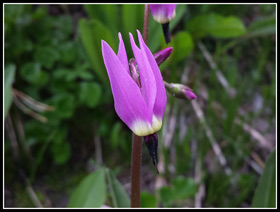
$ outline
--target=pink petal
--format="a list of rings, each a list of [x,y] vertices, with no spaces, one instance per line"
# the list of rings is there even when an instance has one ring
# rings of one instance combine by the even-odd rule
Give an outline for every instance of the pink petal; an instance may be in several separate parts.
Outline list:
[[[166,23],[172,20],[175,16],[175,12],[176,4],[150,4],[149,7],[153,17],[157,22],[162,23],[160,24]]]
[[[120,41],[119,44],[118,53],[117,55],[121,63],[127,72],[129,73],[129,69],[127,56],[124,43],[122,38],[121,33],[118,33],[119,41]]]
[[[155,100],[156,96],[156,91],[157,87],[152,68],[146,55],[145,51],[141,46],[140,50],[136,45],[133,37],[131,33],[129,33],[131,45],[137,64],[140,77],[141,88],[142,94],[147,104],[148,110],[152,112],[153,110]],[[139,42],[141,37],[142,40],[142,37],[140,33]]]
[[[157,118],[161,121],[163,117],[167,100],[166,92],[162,76],[159,68],[155,60],[153,55],[150,50],[144,42],[143,38],[142,38],[141,34],[137,29],[138,37],[141,49],[144,50],[146,56],[149,62],[149,65],[154,76],[156,84],[156,91],[157,91],[153,109],[153,111]]]
[[[149,134],[152,122],[152,111],[148,109],[147,105],[141,93],[139,88],[125,69],[121,61],[111,48],[106,42],[102,40],[102,53],[104,62],[106,67],[110,82],[112,90],[114,100],[114,104],[116,112],[122,121],[136,134],[143,137],[143,134]],[[143,129],[138,129],[140,125]],[[142,132],[144,128],[144,132]]]
[[[156,61],[158,66],[164,62],[170,55],[172,53],[173,47],[168,47],[154,54],[153,55]]]

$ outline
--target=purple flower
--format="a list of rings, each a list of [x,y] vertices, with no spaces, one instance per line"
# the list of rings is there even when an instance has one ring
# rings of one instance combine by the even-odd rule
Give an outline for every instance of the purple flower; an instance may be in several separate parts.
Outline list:
[[[161,73],[152,53],[151,52],[144,42],[140,32],[137,30],[140,47],[136,46],[134,39],[131,33],[129,33],[131,46],[134,54],[138,69],[141,87],[140,88],[131,76],[126,52],[123,40],[121,35],[119,32],[119,47],[117,55],[115,53],[107,43],[103,40],[101,41],[103,58],[110,82],[114,100],[114,104],[116,112],[122,121],[138,136],[146,136],[154,133],[161,129],[163,117],[167,100],[165,88]]]
[[[155,20],[160,23],[163,24],[164,24],[171,21],[175,16],[176,14],[175,10],[176,6],[176,4],[149,4],[150,10],[154,19]]]
[[[170,43],[171,37],[169,27],[169,22],[174,18],[176,14],[175,10],[176,6],[176,4],[151,4],[150,6],[149,4],[150,10],[154,19],[155,20],[163,25],[162,26],[164,36],[166,43],[166,44]]]

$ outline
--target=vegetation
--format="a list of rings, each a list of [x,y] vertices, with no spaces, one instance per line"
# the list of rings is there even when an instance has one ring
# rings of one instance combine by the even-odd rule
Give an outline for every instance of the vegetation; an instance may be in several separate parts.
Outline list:
[[[136,29],[143,30],[144,5],[95,5],[30,5],[4,4],[4,114],[5,118],[4,157],[5,207],[129,207],[130,183],[131,132],[116,114],[109,82],[101,53],[101,39],[106,40],[116,53],[118,46],[118,32],[122,33],[129,59],[133,56],[129,43],[129,31],[136,37]],[[150,160],[147,150],[143,145],[141,197],[141,207],[275,207],[275,148],[276,96],[275,59],[276,53],[275,22],[276,4],[249,5],[227,4],[210,5],[178,4],[176,10],[176,18],[170,22],[172,54],[160,67],[165,81],[184,84],[193,89],[198,98],[192,101],[177,99],[168,94],[168,100],[162,129],[159,133],[159,176],[156,172]],[[164,40],[161,25],[154,21],[150,14],[148,45],[153,53],[167,47]]]

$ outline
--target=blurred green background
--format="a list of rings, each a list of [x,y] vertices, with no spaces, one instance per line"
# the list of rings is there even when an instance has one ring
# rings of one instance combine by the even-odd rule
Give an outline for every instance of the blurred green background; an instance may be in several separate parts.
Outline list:
[[[5,119],[4,138],[4,207],[129,207],[130,183],[131,132],[115,113],[111,90],[101,53],[101,39],[105,40],[116,52],[118,45],[118,31],[122,33],[128,57],[133,57],[127,32],[131,32],[136,40],[136,29],[142,31],[143,25],[144,5],[95,5],[57,5],[4,4],[4,115]],[[143,146],[141,194],[141,207],[275,207],[275,127],[276,97],[275,59],[276,53],[275,22],[276,4],[225,5],[179,4],[176,9],[176,17],[170,22],[172,54],[169,59],[160,66],[164,80],[168,82],[182,83],[191,87],[198,98],[192,101],[177,99],[168,93],[168,100],[162,129],[159,133],[159,166],[160,176],[156,174],[149,157],[147,149]],[[153,54],[167,46],[164,41],[161,25],[155,22],[150,13],[148,45]]]

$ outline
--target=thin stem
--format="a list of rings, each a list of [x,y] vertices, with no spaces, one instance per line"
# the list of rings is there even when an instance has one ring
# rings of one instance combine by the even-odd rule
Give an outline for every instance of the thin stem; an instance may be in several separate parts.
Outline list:
[[[133,134],[132,154],[131,163],[131,207],[134,208],[140,207],[140,190],[141,174],[141,170],[142,150],[142,137],[136,136],[138,135]],[[148,37],[149,17],[149,6],[147,3],[145,6],[144,13],[143,34],[143,38],[146,45],[147,45],[148,41]]]
[[[141,173],[141,169],[142,149],[142,137],[136,136],[138,135],[133,134],[132,154],[131,167],[131,207],[135,208],[136,207],[140,207],[140,189]]]
[[[148,45],[148,36],[149,20],[149,5],[147,4],[145,4],[144,15],[143,31],[143,39],[146,45]]]

